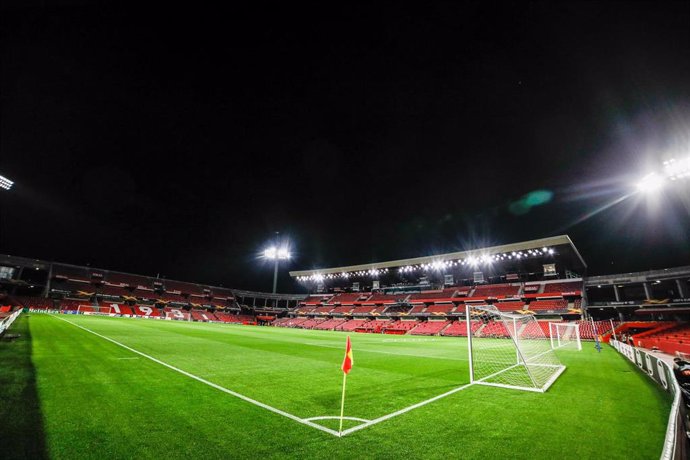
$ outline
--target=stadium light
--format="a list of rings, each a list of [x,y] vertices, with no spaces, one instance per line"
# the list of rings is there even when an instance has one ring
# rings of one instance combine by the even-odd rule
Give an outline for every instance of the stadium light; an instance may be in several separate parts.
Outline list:
[[[0,188],[8,191],[11,189],[14,184],[14,182],[7,178],[1,175],[0,176]]]
[[[650,173],[642,178],[636,185],[639,192],[646,193],[651,193],[656,191],[663,187],[664,183],[664,179],[656,173]]]
[[[274,246],[271,246],[263,251],[263,257],[268,260],[274,260],[274,269],[273,288],[272,292],[275,294],[277,290],[277,286],[278,266],[280,260],[289,260],[291,256],[289,249],[286,246],[278,248]]]
[[[690,179],[690,155],[689,157],[678,160],[674,158],[663,162],[663,166],[665,174],[670,180],[674,181],[680,179]]]

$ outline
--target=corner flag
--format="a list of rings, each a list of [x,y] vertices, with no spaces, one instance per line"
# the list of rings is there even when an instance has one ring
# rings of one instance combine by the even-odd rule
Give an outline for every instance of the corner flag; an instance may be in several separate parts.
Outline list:
[[[351,369],[353,365],[353,355],[352,353],[350,337],[348,335],[346,345],[346,353],[341,367],[343,372],[347,375]]]
[[[342,432],[344,411],[346,380],[348,374],[352,368],[353,364],[353,355],[351,345],[350,337],[348,335],[346,343],[346,351],[344,359],[341,368],[343,372],[343,382],[341,404],[340,420],[339,429],[339,436],[342,436]]]

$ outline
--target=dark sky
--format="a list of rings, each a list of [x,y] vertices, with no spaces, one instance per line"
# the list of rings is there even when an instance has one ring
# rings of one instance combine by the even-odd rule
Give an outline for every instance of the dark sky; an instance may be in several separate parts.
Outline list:
[[[261,4],[200,11],[194,1],[179,9],[143,10],[139,4],[8,2],[0,13],[0,173],[17,181],[16,189],[1,196],[2,218],[0,252],[239,288],[270,290],[272,270],[256,257],[277,231],[291,239],[296,254],[290,269],[306,269],[417,256],[568,233],[595,274],[664,267],[690,263],[690,187],[674,187],[652,201],[634,195],[596,214],[599,209],[632,192],[631,183],[669,157],[690,153],[690,2],[640,4],[440,3],[407,7],[394,3],[374,5],[322,2],[302,6]],[[535,189],[553,192],[550,202],[529,209],[515,204]],[[280,290],[294,291],[285,269]]]

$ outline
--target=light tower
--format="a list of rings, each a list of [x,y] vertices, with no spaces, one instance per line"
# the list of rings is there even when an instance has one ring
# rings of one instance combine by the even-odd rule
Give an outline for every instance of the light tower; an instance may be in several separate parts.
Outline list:
[[[277,290],[277,286],[278,266],[280,260],[290,260],[291,255],[287,246],[280,247],[272,246],[264,250],[263,255],[264,259],[273,260],[274,262],[274,267],[273,288],[272,292],[275,294]]]
[[[9,191],[13,186],[14,182],[4,176],[0,175],[0,189],[5,191]],[[2,248],[2,229],[3,225],[2,212],[2,200],[0,200],[0,248]]]

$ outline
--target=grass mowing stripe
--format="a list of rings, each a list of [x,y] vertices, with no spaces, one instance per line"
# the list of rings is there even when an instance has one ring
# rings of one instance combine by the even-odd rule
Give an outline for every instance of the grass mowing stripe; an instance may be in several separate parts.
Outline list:
[[[141,356],[179,373],[193,379],[226,393],[275,413],[283,416],[300,423],[330,434],[336,436],[341,436],[338,432],[301,418],[238,393],[209,381],[164,362],[112,339],[63,318],[54,315],[50,315],[55,318],[68,323],[78,328],[90,333]]]

